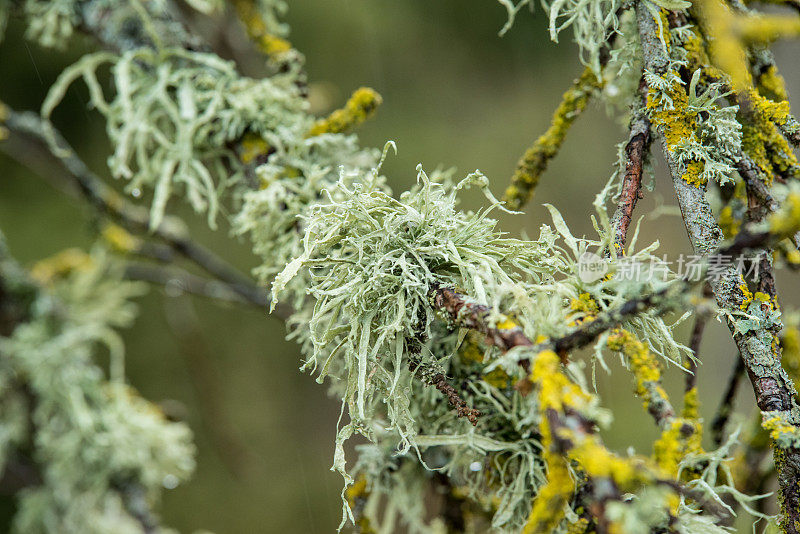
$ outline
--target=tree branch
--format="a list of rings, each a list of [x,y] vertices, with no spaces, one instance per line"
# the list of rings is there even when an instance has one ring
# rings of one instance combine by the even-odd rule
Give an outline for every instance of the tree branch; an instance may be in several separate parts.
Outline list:
[[[650,122],[646,113],[642,112],[634,117],[631,123],[629,139],[625,147],[624,175],[622,183],[622,189],[617,208],[612,219],[612,226],[614,230],[614,243],[619,252],[623,251],[628,229],[632,219],[632,214],[638,200],[642,198],[641,185],[644,159],[649,149],[651,137],[650,132]],[[640,92],[641,96],[640,100],[644,101],[644,93]],[[640,107],[644,107],[642,101]]]
[[[732,264],[722,270],[710,282],[719,307],[728,313],[727,322],[752,383],[758,406],[763,411],[782,411],[794,426],[798,426],[798,407],[795,401],[796,392],[792,383],[780,365],[780,353],[774,354],[776,343],[765,343],[763,338],[774,339],[774,333],[767,329],[757,328],[742,331],[733,316],[747,305],[747,297],[743,292],[743,279]],[[699,187],[684,180],[681,166],[673,155],[666,138],[662,135],[663,149],[669,164],[674,186],[686,229],[695,252],[706,256],[718,248],[723,236],[705,196],[705,187]],[[776,448],[776,463],[778,467],[779,491],[783,518],[781,522],[785,532],[796,533],[800,524],[800,495],[797,489],[800,485],[800,452],[792,448]],[[651,14],[642,3],[636,5],[637,20],[646,69],[657,74],[664,74],[669,67],[669,60],[658,38],[658,28]]]
[[[586,67],[580,76],[564,94],[561,102],[553,115],[551,124],[547,131],[537,139],[533,146],[526,151],[518,163],[510,184],[505,193],[504,198],[509,208],[513,210],[521,209],[532,198],[540,177],[546,169],[549,162],[558,152],[566,136],[567,131],[574,121],[586,107],[593,91],[600,87],[602,83],[590,67]]]
[[[26,144],[36,146],[40,153],[45,152],[66,172],[66,176],[88,202],[101,214],[140,234],[148,235],[150,218],[146,210],[127,201],[92,172],[57,131],[54,132],[55,146],[51,147],[46,141],[44,121],[35,113],[9,110],[6,126],[14,136],[21,136]],[[246,301],[261,302],[253,297],[261,291],[251,279],[237,270],[210,250],[195,242],[188,234],[182,221],[168,216],[159,227],[152,231],[152,235],[162,241],[178,254],[191,261],[216,278],[227,284]],[[33,159],[34,167],[39,163],[34,155],[15,152],[10,154],[26,166]]]

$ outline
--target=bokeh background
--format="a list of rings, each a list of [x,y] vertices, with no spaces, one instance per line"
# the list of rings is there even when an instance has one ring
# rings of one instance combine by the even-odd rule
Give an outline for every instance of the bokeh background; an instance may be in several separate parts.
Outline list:
[[[305,54],[315,107],[321,115],[342,104],[352,90],[364,84],[376,88],[385,99],[375,118],[359,130],[363,144],[380,147],[391,138],[399,150],[383,167],[396,194],[414,183],[417,162],[429,169],[455,167],[461,175],[478,168],[489,177],[499,197],[520,155],[547,126],[561,94],[582,69],[567,31],[558,46],[549,40],[543,11],[521,13],[514,28],[502,38],[497,35],[505,20],[505,9],[491,0],[406,0],[398,3],[369,0],[290,0],[287,18],[293,44]],[[192,482],[166,493],[162,510],[163,522],[182,531],[206,529],[222,533],[279,532],[332,532],[341,518],[341,478],[330,470],[339,405],[312,377],[299,373],[300,355],[295,345],[285,340],[283,324],[263,311],[172,294],[155,287],[140,302],[140,316],[134,327],[126,331],[128,380],[147,398],[160,402],[168,413],[186,420],[195,431],[199,464]],[[549,217],[541,203],[550,202],[560,209],[575,235],[594,236],[591,201],[613,171],[615,144],[626,138],[626,131],[596,103],[575,123],[558,157],[550,165],[525,215],[503,217],[502,226],[514,236],[524,231],[534,236]],[[89,247],[96,232],[97,219],[86,205],[63,194],[47,176],[38,176],[0,153],[0,226],[14,255],[27,265],[69,246]],[[64,52],[45,51],[25,41],[18,21],[12,21],[0,50],[0,99],[17,109],[38,109],[49,86],[61,70],[90,48],[91,42],[75,38]],[[598,372],[597,383],[604,404],[615,412],[614,422],[603,434],[608,446],[648,453],[657,430],[632,394],[631,376],[611,359],[613,375]],[[107,178],[105,159],[110,151],[99,116],[86,107],[85,89],[73,86],[55,119],[63,131],[96,172]],[[637,215],[648,215],[642,226],[641,244],[659,239],[668,256],[690,251],[681,220],[656,208],[675,204],[663,162],[658,159],[655,187],[637,207]],[[710,421],[735,358],[735,349],[725,326],[712,321],[702,344],[699,377],[703,416]],[[178,202],[170,208],[185,217],[199,239],[245,271],[256,263],[245,243],[230,236],[225,225],[214,233]],[[793,107],[800,110],[800,43],[777,45],[777,58],[793,98]],[[232,37],[244,72],[259,74],[259,57],[247,48],[242,37]],[[800,303],[797,280],[781,275],[778,280],[785,308]],[[202,19],[195,22],[213,39],[220,32],[237,32],[231,17],[217,25]],[[749,414],[755,399],[745,383],[736,402],[744,416]],[[673,367],[666,371],[668,391],[682,392],[682,371]],[[678,330],[679,339],[688,342],[690,324]]]

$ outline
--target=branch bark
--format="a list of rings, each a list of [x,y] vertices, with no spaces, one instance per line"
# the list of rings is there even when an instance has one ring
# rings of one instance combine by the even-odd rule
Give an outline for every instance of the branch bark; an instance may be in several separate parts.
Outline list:
[[[733,265],[720,269],[719,276],[709,280],[718,305],[727,315],[727,322],[753,387],[757,403],[762,412],[781,411],[794,426],[800,426],[800,412],[795,400],[796,392],[793,384],[780,364],[780,350],[773,331],[762,328],[741,329],[734,316],[746,302],[746,296],[742,289],[744,281]],[[691,184],[684,180],[682,170],[662,135],[663,150],[669,163],[674,187],[686,229],[695,252],[706,256],[718,248],[723,238],[722,232],[705,197],[705,188]],[[778,474],[783,530],[788,533],[797,533],[800,525],[800,451],[791,448],[783,449],[776,446],[774,450]],[[658,28],[651,14],[643,4],[639,3],[636,7],[638,28],[643,49],[645,68],[654,73],[664,74],[670,64],[663,48],[657,38]]]

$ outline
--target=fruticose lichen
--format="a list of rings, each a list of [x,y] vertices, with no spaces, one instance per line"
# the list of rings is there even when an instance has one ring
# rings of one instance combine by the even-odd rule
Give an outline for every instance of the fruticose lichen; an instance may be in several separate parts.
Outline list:
[[[109,262],[107,254],[98,248],[90,255],[74,251],[34,270],[39,281],[21,281],[31,287],[30,317],[7,337],[0,337],[0,350],[3,355],[0,382],[5,386],[0,405],[11,417],[3,420],[0,445],[0,460],[7,461],[10,448],[30,443],[32,458],[41,469],[41,484],[21,492],[13,527],[15,532],[141,532],[141,527],[133,511],[132,499],[157,500],[160,487],[173,487],[190,475],[194,467],[191,433],[185,424],[169,422],[159,408],[143,399],[124,382],[123,342],[115,330],[129,325],[136,314],[130,299],[142,293],[141,284],[122,281],[120,266]],[[110,354],[109,379],[94,359],[105,350]],[[10,260],[0,259],[5,282],[16,267]],[[25,388],[20,387],[19,376],[26,379]],[[19,421],[14,413],[26,418]]]
[[[107,133],[115,148],[109,159],[109,167],[113,175],[128,180],[127,191],[139,190],[144,186],[152,187],[154,192],[151,213],[151,228],[160,224],[168,201],[174,190],[183,195],[197,212],[207,211],[210,226],[214,226],[219,207],[219,195],[243,178],[241,163],[230,146],[247,133],[261,137],[270,147],[280,147],[304,136],[311,126],[311,118],[304,112],[307,104],[300,96],[291,76],[277,76],[257,80],[238,75],[232,63],[211,54],[175,49],[158,51],[141,48],[119,55],[100,53],[88,55],[62,73],[43,104],[42,115],[49,118],[71,84],[81,77],[89,87],[92,105],[105,116]],[[109,97],[104,94],[96,72],[103,66],[111,66],[114,93]]]

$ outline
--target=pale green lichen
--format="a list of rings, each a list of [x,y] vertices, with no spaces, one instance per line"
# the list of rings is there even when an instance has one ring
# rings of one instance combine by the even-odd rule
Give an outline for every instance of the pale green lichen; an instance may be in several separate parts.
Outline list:
[[[690,184],[700,187],[712,180],[721,184],[732,182],[732,175],[735,169],[735,163],[742,146],[742,125],[736,118],[738,106],[721,106],[717,103],[722,96],[719,91],[721,83],[712,83],[706,86],[702,93],[697,92],[701,82],[701,69],[694,72],[688,91],[674,70],[663,76],[646,72],[645,77],[650,88],[647,100],[647,109],[653,125],[664,135],[668,149],[675,159],[675,163],[684,170],[683,177]]]
[[[50,48],[64,48],[74,31],[74,27],[81,21],[78,11],[80,9],[78,0],[25,0],[23,7],[24,13],[27,18],[28,24],[26,31],[26,38],[36,41],[42,46]]]
[[[139,492],[150,503],[155,502],[162,487],[173,487],[190,475],[194,466],[192,436],[186,424],[169,422],[158,408],[143,399],[124,383],[123,344],[115,329],[129,325],[136,313],[129,299],[142,293],[143,287],[136,283],[121,281],[121,267],[110,263],[100,249],[85,257],[79,268],[52,270],[46,290],[38,289],[30,306],[30,317],[15,328],[9,337],[0,337],[0,350],[4,355],[0,373],[0,382],[8,387],[0,400],[2,413],[19,413],[23,406],[29,411],[24,428],[13,418],[4,418],[0,430],[3,459],[11,446],[27,446],[41,472],[42,483],[20,493],[14,524],[14,532],[141,532],[141,525],[129,510],[128,491]],[[110,353],[110,379],[105,378],[101,367],[92,360],[100,351]],[[3,273],[8,276],[8,262],[4,262]]]
[[[305,113],[306,103],[300,96],[291,76],[279,76],[257,80],[238,75],[233,64],[214,55],[177,49],[163,50],[137,49],[119,56],[106,53],[88,55],[64,71],[52,88],[42,107],[42,115],[48,119],[73,82],[82,78],[89,87],[92,105],[105,116],[107,133],[115,148],[108,162],[113,176],[128,179],[127,191],[133,191],[148,186],[154,189],[150,226],[156,228],[162,219],[167,202],[175,190],[183,195],[197,212],[207,211],[209,224],[215,225],[220,195],[242,178],[241,165],[230,145],[249,133],[260,136],[272,146],[278,146],[290,139],[302,137],[310,126],[310,117]],[[103,66],[111,66],[114,93],[106,97],[96,73]]]
[[[266,162],[257,168],[256,174],[260,184],[257,189],[244,189],[242,193],[242,207],[233,220],[233,228],[237,234],[248,234],[255,252],[262,260],[254,272],[263,284],[268,285],[291,259],[300,255],[303,249],[302,241],[307,218],[312,207],[324,201],[327,195],[337,199],[343,195],[338,186],[340,177],[345,184],[353,182],[362,172],[375,166],[378,158],[376,151],[360,148],[354,136],[328,134],[308,138],[302,135],[291,142],[278,143]],[[294,285],[299,288],[304,282]]]

